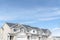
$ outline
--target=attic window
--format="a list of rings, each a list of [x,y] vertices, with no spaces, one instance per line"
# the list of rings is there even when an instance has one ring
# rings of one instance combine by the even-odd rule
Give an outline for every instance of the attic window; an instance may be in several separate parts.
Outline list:
[[[16,29],[13,30],[16,31]]]
[[[20,28],[20,32],[24,32],[24,29],[22,28]]]
[[[35,33],[35,30],[33,30],[33,33]]]

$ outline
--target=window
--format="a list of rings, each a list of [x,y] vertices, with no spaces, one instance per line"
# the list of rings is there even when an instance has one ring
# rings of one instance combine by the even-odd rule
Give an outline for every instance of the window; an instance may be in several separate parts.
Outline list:
[[[37,34],[37,30],[34,29],[30,31],[31,33],[36,34]]]
[[[24,32],[24,29],[22,28],[21,27],[20,32]]]
[[[13,30],[16,31],[16,29]]]
[[[17,28],[12,29],[15,31],[20,30]]]
[[[33,30],[33,33],[35,33],[35,30]]]

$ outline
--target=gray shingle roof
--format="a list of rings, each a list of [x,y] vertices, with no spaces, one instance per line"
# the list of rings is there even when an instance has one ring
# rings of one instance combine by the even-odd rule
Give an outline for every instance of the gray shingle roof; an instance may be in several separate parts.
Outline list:
[[[36,27],[32,27],[28,25],[25,25],[23,24],[24,27],[34,29],[40,29]]]
[[[50,34],[51,36],[51,32],[47,29],[41,29],[43,32],[44,33],[49,36]]]
[[[12,26],[17,24],[13,23],[5,23],[10,27],[12,27]]]
[[[19,24],[25,27],[25,28],[27,28],[27,29],[36,29],[39,30],[39,28],[36,27],[32,27],[28,25],[24,25],[24,24]],[[13,28],[13,26],[16,27],[16,25],[19,25],[17,23],[6,23],[8,26]],[[14,26],[15,25],[15,26]]]
[[[45,33],[47,33],[47,30],[49,29],[40,29]]]
[[[40,30],[40,28],[34,27],[28,26],[30,25],[25,25],[23,24],[24,27],[27,28],[28,32],[29,31],[33,29]]]
[[[29,31],[32,29],[35,29],[39,31],[41,30],[46,34],[48,29],[41,29],[37,27],[32,27],[28,25],[21,24],[13,23],[6,23],[8,26],[14,28],[18,26],[19,25],[20,25],[26,28],[28,32]],[[13,27],[13,25],[14,25],[14,26]],[[21,26],[19,26],[19,27],[20,27]]]

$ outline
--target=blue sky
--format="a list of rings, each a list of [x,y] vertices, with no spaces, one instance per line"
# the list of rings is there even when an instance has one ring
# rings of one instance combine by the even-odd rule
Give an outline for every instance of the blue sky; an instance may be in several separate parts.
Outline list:
[[[54,29],[58,28],[59,29],[60,28],[60,0],[0,0],[0,26],[2,26],[5,22],[9,22],[18,23],[25,24],[37,27],[42,28],[48,29],[52,31]],[[59,31],[58,33],[59,30],[58,31],[54,32],[54,34],[59,33]]]

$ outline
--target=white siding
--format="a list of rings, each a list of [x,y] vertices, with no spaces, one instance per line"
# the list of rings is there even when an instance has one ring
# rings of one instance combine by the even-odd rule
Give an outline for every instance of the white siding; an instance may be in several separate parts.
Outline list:
[[[24,33],[18,33],[16,36],[16,40],[27,40],[27,35]]]

